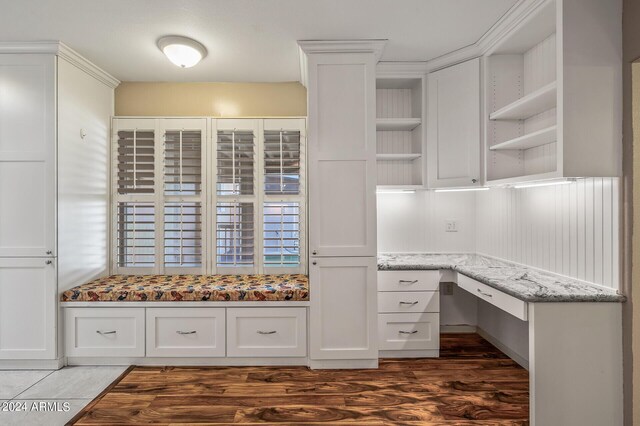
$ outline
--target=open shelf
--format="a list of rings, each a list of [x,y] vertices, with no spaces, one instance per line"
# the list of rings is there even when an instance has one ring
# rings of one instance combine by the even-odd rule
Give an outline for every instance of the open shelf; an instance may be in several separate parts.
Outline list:
[[[557,85],[555,81],[499,109],[491,114],[489,118],[492,120],[523,120],[552,108],[556,107]]]
[[[556,130],[557,126],[554,125],[549,127],[500,143],[499,143],[488,148],[491,150],[502,150],[527,149],[544,145],[556,141]]]
[[[417,159],[421,157],[421,154],[409,153],[407,154],[377,154],[376,156],[377,160],[395,161],[402,160],[413,160]]]
[[[421,124],[421,118],[376,118],[376,130],[397,131],[409,131],[414,129]]]

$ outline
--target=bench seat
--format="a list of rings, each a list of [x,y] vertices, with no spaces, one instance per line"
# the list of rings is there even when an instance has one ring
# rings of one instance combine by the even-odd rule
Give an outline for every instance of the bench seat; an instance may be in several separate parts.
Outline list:
[[[262,274],[260,275],[115,275],[104,277],[70,289],[61,294],[61,302],[81,302],[168,301],[309,301],[308,276],[301,274],[288,274],[274,275]]]

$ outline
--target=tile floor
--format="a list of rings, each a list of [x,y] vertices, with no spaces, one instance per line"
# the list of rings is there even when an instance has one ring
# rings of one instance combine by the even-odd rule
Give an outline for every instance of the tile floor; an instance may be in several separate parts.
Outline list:
[[[54,426],[63,425],[92,400],[105,388],[123,373],[127,366],[111,367],[99,366],[101,367],[67,367],[57,371],[45,370],[0,371],[0,426],[18,425],[22,426],[39,425]],[[6,401],[10,401],[10,405],[15,407],[19,403],[20,409],[26,405],[27,411],[7,411]],[[44,407],[43,401],[49,408],[60,411],[38,411],[38,407]],[[67,401],[69,410],[65,412],[63,405]]]

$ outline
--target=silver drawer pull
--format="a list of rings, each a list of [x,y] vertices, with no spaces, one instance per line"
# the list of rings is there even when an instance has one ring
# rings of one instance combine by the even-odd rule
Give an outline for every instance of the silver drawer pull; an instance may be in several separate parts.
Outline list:
[[[477,292],[484,296],[488,297],[492,297],[493,295],[489,293],[486,293],[482,291],[478,287]]]
[[[401,305],[411,305],[411,306],[415,305],[419,303],[418,301],[411,302],[407,302],[401,301],[398,303]]]
[[[101,335],[103,335],[116,334],[117,330],[105,331],[96,330],[97,333]]]
[[[264,331],[258,330],[257,333],[263,335],[268,335],[275,334],[276,332],[275,330],[269,331]]]
[[[399,280],[399,284],[407,284],[411,285],[416,283],[419,281],[417,280],[412,280],[414,281],[408,280]]]
[[[400,330],[399,333],[402,334],[416,334],[418,331],[419,330],[407,331]]]
[[[176,330],[177,334],[184,335],[196,334],[196,331],[194,330],[192,331],[177,331]]]

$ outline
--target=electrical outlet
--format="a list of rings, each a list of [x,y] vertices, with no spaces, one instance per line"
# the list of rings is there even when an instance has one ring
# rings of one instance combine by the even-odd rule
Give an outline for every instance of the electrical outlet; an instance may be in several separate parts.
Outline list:
[[[443,295],[453,295],[453,283],[449,282],[444,282],[446,283],[442,283],[442,287],[441,290]]]
[[[458,224],[456,220],[446,220],[445,223],[445,231],[448,232],[458,232]]]

